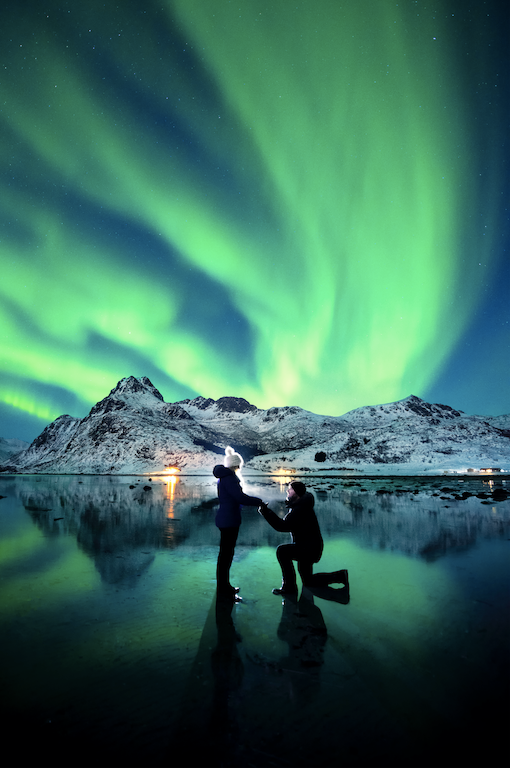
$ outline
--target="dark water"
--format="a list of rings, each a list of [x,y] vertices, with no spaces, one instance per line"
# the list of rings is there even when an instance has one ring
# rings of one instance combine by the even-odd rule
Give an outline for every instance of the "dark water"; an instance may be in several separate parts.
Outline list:
[[[508,759],[510,500],[496,501],[493,492],[505,482],[440,478],[433,480],[314,480],[312,488],[325,541],[324,555],[316,571],[350,570],[350,592],[314,594],[305,589],[297,601],[283,601],[270,592],[281,580],[274,548],[288,538],[273,531],[254,509],[245,508],[231,581],[241,585],[242,605],[216,604],[215,579],[218,533],[214,525],[214,484],[210,478],[17,477],[0,477],[0,580],[1,712],[8,765],[221,765],[230,766],[507,765]],[[247,480],[245,490],[266,500],[283,514],[286,479]]]

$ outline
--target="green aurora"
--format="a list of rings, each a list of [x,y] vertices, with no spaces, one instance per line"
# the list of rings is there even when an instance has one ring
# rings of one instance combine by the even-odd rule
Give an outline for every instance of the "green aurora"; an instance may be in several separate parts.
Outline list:
[[[398,400],[412,393],[422,396],[431,388],[471,322],[492,273],[498,268],[503,186],[500,153],[502,131],[495,118],[484,123],[483,184],[476,177],[483,131],[473,118],[475,104],[465,66],[465,19],[456,18],[449,3],[311,0],[285,2],[177,0],[164,3],[65,3],[27,3],[27,11],[7,10],[2,40],[5,64],[0,83],[3,175],[0,302],[1,356],[0,400],[8,412],[33,415],[43,425],[71,407],[81,416],[125,375],[149,375],[168,401],[195,396],[241,395],[259,407],[295,404],[318,413],[339,415],[355,407]],[[487,43],[480,31],[475,68],[488,72]]]

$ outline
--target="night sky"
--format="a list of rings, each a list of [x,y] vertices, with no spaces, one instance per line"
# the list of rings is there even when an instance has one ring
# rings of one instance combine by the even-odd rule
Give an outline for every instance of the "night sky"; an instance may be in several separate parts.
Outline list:
[[[2,160],[0,203],[0,436],[33,440],[51,420],[64,413],[82,417],[125,376],[148,376],[169,402],[189,397],[241,396],[261,408],[294,404],[321,414],[340,415],[356,407],[395,401],[412,394],[472,413],[495,415],[510,412],[509,107],[509,3],[492,0],[172,0],[100,0],[11,0],[0,11],[0,120]]]

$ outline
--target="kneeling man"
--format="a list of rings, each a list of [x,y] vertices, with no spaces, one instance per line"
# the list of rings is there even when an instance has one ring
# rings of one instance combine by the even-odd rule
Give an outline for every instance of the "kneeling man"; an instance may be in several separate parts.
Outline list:
[[[282,570],[282,588],[273,589],[273,594],[297,594],[296,574],[293,563],[296,559],[302,581],[305,586],[312,586],[313,564],[319,562],[323,551],[323,541],[318,521],[314,509],[314,498],[311,493],[307,492],[306,487],[302,482],[295,481],[289,484],[286,502],[289,511],[283,519],[277,515],[265,505],[259,507],[259,512],[274,529],[281,532],[291,532],[292,543],[280,545],[277,549],[276,555]]]
[[[313,565],[321,559],[323,548],[323,539],[314,509],[314,498],[301,481],[292,481],[288,487],[286,504],[290,511],[282,519],[265,505],[259,506],[259,512],[274,529],[281,532],[290,532],[292,543],[278,546],[276,554],[282,570],[282,584],[280,588],[273,589],[273,593],[279,595],[297,595],[297,583],[293,560],[297,561],[298,570],[305,587],[325,587],[333,583],[343,583],[348,588],[348,571],[344,569],[330,573],[313,574]]]

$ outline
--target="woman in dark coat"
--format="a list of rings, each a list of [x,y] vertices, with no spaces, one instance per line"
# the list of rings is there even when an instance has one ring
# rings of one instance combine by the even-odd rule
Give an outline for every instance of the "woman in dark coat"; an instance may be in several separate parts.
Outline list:
[[[242,457],[229,446],[225,450],[225,455],[224,465],[216,465],[213,470],[213,474],[218,480],[218,491],[219,505],[215,522],[220,531],[220,545],[217,563],[217,590],[219,596],[236,599],[236,593],[240,590],[230,584],[230,568],[232,563],[241,520],[241,506],[260,506],[264,502],[259,498],[246,495],[242,490],[239,478],[237,474],[243,463]]]

